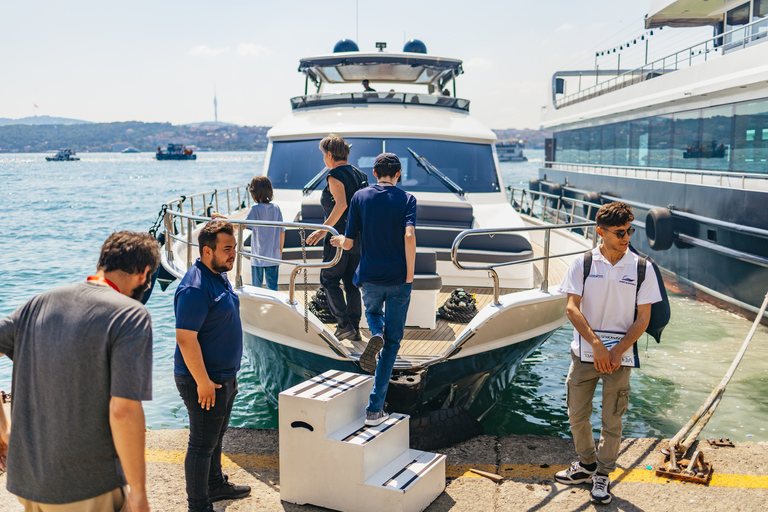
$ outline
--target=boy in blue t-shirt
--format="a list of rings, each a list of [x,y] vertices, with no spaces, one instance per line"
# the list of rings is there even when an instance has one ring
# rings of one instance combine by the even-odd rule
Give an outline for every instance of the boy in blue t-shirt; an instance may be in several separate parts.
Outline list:
[[[249,188],[251,195],[255,202],[246,218],[252,220],[274,221],[283,222],[281,210],[277,205],[271,203],[274,195],[271,182],[267,176],[257,176],[252,179]],[[251,254],[276,259],[281,259],[285,236],[284,227],[250,226],[252,231],[251,240]],[[261,288],[265,277],[268,290],[277,290],[279,264],[271,261],[251,257],[252,278],[251,285]]]
[[[366,411],[366,425],[375,426],[386,420],[389,416],[383,409],[387,389],[404,331],[414,275],[416,247],[415,231],[416,217],[416,198],[396,186],[401,174],[401,165],[398,157],[392,153],[382,153],[375,159],[373,172],[379,183],[356,191],[350,203],[347,222],[346,234],[331,238],[331,245],[349,250],[357,243],[361,251],[361,259],[354,278],[354,284],[361,288],[366,317],[372,336],[360,359],[360,365],[364,371],[375,374],[374,383]],[[376,357],[381,353],[377,364]]]

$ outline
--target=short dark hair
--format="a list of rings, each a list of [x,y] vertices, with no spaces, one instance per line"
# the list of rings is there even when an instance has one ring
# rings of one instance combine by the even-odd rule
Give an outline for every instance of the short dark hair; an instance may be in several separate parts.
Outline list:
[[[611,202],[600,207],[596,215],[596,222],[599,227],[608,227],[621,226],[633,221],[634,219],[634,215],[631,206],[620,202]]]
[[[131,275],[143,273],[148,265],[152,274],[157,270],[160,262],[159,243],[151,234],[126,231],[119,231],[111,234],[102,246],[98,262],[97,269],[106,272],[121,271]]]
[[[234,225],[228,221],[218,220],[211,220],[201,230],[198,236],[199,251],[202,256],[204,246],[205,247],[210,247],[214,252],[216,249],[218,234],[222,232],[234,236]]]
[[[249,188],[252,198],[258,203],[270,203],[274,196],[273,188],[270,179],[265,176],[255,176],[250,183]]]
[[[374,171],[376,172],[376,176],[381,177],[394,177],[401,168],[401,162],[395,153],[382,153],[375,158],[374,165]]]
[[[350,151],[350,147],[342,137],[336,134],[330,134],[320,141],[319,148],[324,152],[330,154],[334,161],[344,161],[348,159]]]

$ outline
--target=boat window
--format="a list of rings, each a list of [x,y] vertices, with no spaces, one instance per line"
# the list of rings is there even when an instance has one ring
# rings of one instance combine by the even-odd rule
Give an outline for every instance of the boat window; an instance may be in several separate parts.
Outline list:
[[[768,16],[768,0],[754,0],[753,5],[753,14],[752,21],[756,21],[767,16]],[[768,20],[752,25],[752,38],[753,40],[765,38],[768,31]]]
[[[631,121],[630,159],[630,166],[648,166],[648,151],[649,129],[649,119],[640,119],[642,120]]]
[[[733,106],[728,105],[723,107],[710,108],[702,110],[702,133],[700,159],[700,168],[712,170],[728,171],[730,167],[730,160],[732,143],[731,134]]]
[[[630,136],[631,130],[631,126],[629,122],[623,122],[621,123],[616,123],[615,140],[616,145],[613,162],[616,165],[629,165],[630,157],[631,140]],[[603,163],[610,166],[611,162],[610,162]]]
[[[600,144],[601,132],[600,127],[588,129],[588,134],[589,144],[588,155],[587,159],[589,164],[600,164],[601,142]]]
[[[735,136],[733,151],[733,169],[737,171],[760,173],[768,173],[768,100],[755,101],[736,105],[734,118]]]
[[[368,175],[369,183],[377,182],[372,172],[375,157],[385,151],[397,154],[401,161],[403,180],[400,186],[409,191],[422,192],[443,192],[448,191],[440,181],[430,176],[417,165],[408,148],[426,159],[467,192],[496,192],[500,190],[491,144],[478,144],[420,139],[380,138],[360,138],[350,137],[345,139],[351,146],[349,162]],[[320,139],[299,141],[273,142],[268,171],[274,189],[302,189],[324,166],[321,153],[318,147]],[[320,188],[326,185],[322,182]]]
[[[730,10],[726,14],[726,24],[725,31],[728,32],[749,23],[749,15],[750,7],[749,2]],[[738,30],[725,36],[725,50],[741,45],[746,35],[745,29],[743,30]]]
[[[672,155],[672,166],[677,168],[690,169],[697,169],[701,143],[700,126],[700,110],[691,111],[675,114],[673,124],[673,131],[674,143]]]
[[[648,165],[651,167],[669,167],[670,161],[670,148],[672,120],[671,116],[658,116],[650,119],[649,151],[648,149],[649,161]]]
[[[601,136],[600,154],[601,153],[600,163],[604,165],[606,164],[610,165],[614,162],[615,140],[615,133],[616,125],[605,125],[600,128]]]

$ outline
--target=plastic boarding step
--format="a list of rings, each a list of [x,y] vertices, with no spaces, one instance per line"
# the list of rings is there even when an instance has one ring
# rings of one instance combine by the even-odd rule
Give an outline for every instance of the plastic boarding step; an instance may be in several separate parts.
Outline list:
[[[361,486],[373,490],[371,495],[373,499],[368,503],[368,509],[372,512],[419,512],[425,509],[445,488],[445,468],[446,456],[417,450],[408,450],[367,480]]]

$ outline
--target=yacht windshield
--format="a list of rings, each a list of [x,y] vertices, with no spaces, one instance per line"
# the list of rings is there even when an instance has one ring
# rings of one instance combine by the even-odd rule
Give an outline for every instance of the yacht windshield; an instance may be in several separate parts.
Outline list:
[[[377,182],[372,172],[375,157],[383,152],[396,153],[400,159],[402,167],[402,182],[398,185],[406,190],[417,192],[447,192],[445,185],[435,177],[431,176],[418,165],[408,148],[425,157],[444,174],[466,192],[496,192],[500,189],[490,144],[478,144],[420,139],[380,138],[349,138],[344,139],[352,146],[349,159],[350,163],[368,175],[369,183]],[[287,142],[277,141],[273,143],[268,171],[268,175],[275,189],[302,189],[324,166],[321,153],[318,147],[320,139]],[[322,182],[318,188],[324,187]]]

